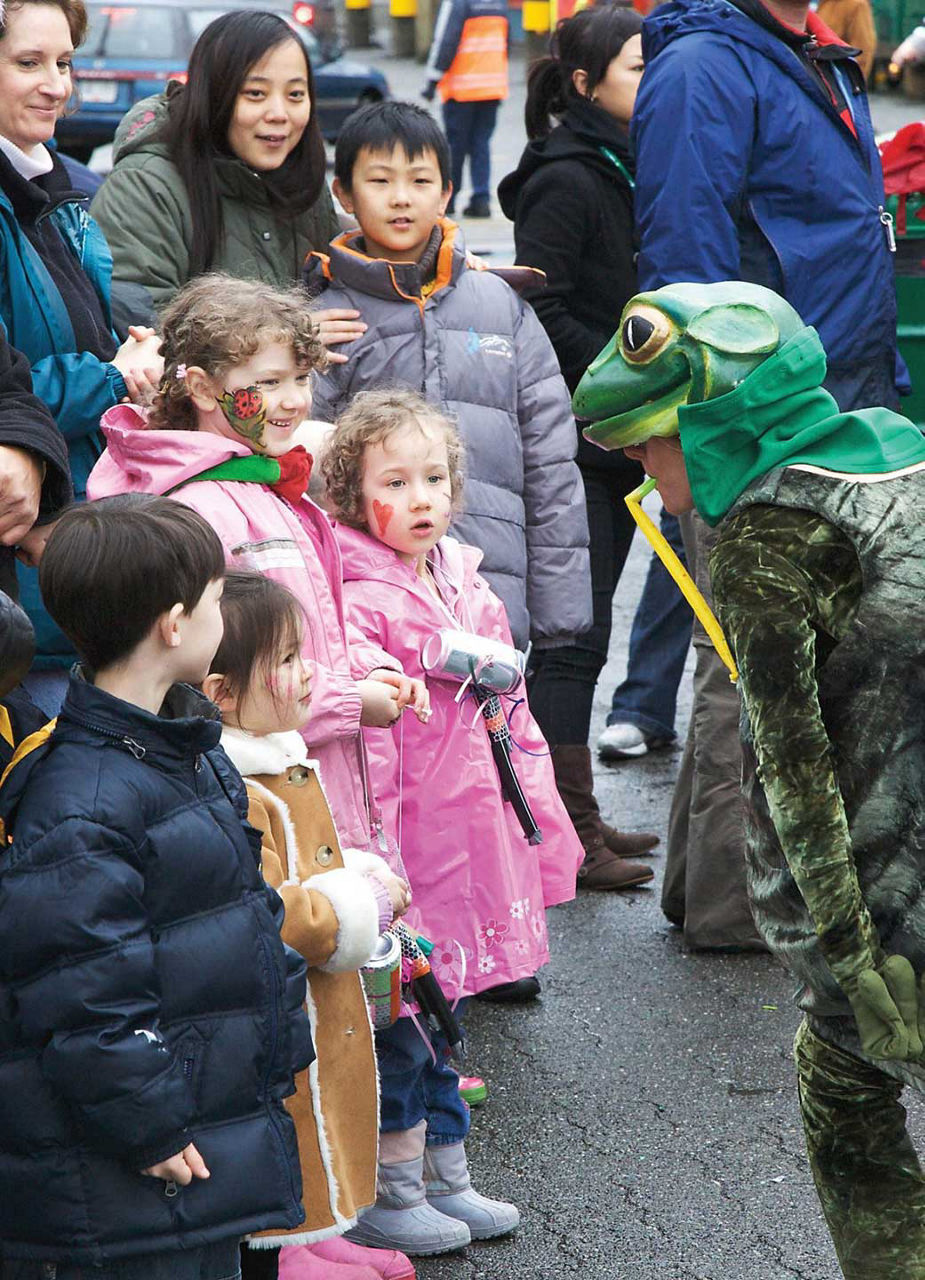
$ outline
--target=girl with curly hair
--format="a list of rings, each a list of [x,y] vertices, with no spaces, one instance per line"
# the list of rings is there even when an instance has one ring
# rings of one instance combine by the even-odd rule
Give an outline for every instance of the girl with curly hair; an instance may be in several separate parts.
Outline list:
[[[449,998],[465,998],[503,985],[529,997],[539,991],[535,970],[549,960],[545,908],[575,897],[575,874],[584,852],[557,793],[548,748],[525,703],[512,715],[516,775],[543,836],[529,841],[504,793],[486,722],[471,700],[459,701],[460,683],[438,677],[427,675],[431,715],[406,719],[392,734],[365,733],[372,783],[391,829],[400,831],[402,859],[415,898],[407,920],[436,944],[429,961]],[[474,643],[510,653],[511,637],[504,606],[477,571],[483,554],[446,534],[462,497],[462,444],[453,424],[417,393],[407,390],[384,390],[359,393],[335,426],[322,465],[343,559],[348,623],[401,664],[406,675],[422,679],[433,664],[429,655],[442,631],[452,647]],[[408,1016],[377,1034],[381,1103],[379,1198],[349,1235],[362,1244],[395,1247],[413,1253],[436,1253],[514,1230],[519,1218],[514,1206],[482,1198],[469,1185],[464,1144],[470,1123],[442,1033],[432,1055]]]
[[[411,700],[422,709],[425,692],[397,672],[398,663],[367,644],[349,645],[344,619],[340,554],[327,517],[306,495],[312,458],[297,442],[297,434],[311,407],[310,375],[325,362],[324,350],[302,294],[216,274],[199,278],[182,290],[161,317],[165,376],[150,412],[127,404],[109,411],[101,422],[108,446],[89,479],[90,498],[131,491],[169,495],[198,511],[220,535],[229,565],[261,572],[289,588],[303,609],[302,655],[312,670],[313,710],[303,736],[319,768],[341,841],[352,847],[386,852],[387,842],[366,782],[360,726],[389,727]]]

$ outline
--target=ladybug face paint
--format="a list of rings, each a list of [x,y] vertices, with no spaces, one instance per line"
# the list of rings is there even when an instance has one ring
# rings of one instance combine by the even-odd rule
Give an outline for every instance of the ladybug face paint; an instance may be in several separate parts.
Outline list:
[[[256,446],[262,446],[267,415],[263,394],[255,385],[233,391],[224,390],[218,398],[219,404],[226,419],[235,433]]]

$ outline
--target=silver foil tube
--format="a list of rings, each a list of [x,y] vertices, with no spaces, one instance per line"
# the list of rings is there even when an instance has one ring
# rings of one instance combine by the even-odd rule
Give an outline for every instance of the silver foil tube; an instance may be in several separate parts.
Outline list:
[[[471,676],[477,683],[498,694],[510,694],[521,682],[526,665],[526,655],[519,650],[503,642],[478,635],[450,629],[442,629],[435,632],[425,641],[421,655],[422,665],[430,676],[463,683]]]

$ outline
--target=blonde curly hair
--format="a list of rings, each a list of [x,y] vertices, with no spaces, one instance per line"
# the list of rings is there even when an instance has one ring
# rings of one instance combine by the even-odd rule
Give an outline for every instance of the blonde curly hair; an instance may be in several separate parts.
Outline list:
[[[417,393],[405,387],[362,392],[356,395],[340,418],[326,445],[321,467],[326,486],[327,507],[342,524],[370,532],[364,516],[362,490],[364,457],[367,446],[381,443],[408,426],[417,426],[424,435],[435,429],[446,443],[453,512],[460,511],[464,477],[464,446],[454,423]]]
[[[161,353],[164,359],[164,376],[147,420],[149,429],[196,430],[198,418],[183,375],[186,366],[200,366],[211,376],[219,379],[224,372],[247,361],[265,345],[276,342],[292,347],[297,364],[313,370],[325,368],[328,357],[310,312],[307,297],[301,289],[281,290],[261,282],[242,280],[219,272],[197,277],[177,294],[161,315]]]

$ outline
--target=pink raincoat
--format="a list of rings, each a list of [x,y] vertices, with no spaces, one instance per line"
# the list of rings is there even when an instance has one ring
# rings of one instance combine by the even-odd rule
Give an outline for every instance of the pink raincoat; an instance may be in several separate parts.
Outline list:
[[[108,445],[89,477],[87,492],[90,500],[132,491],[163,495],[183,484],[172,496],[200,513],[215,530],[225,547],[228,565],[260,571],[289,588],[303,607],[305,629],[303,651],[313,668],[311,717],[303,736],[325,779],[325,789],[343,845],[385,852],[381,828],[372,844],[370,819],[360,729],[361,702],[354,676],[397,663],[362,641],[348,653],[343,606],[340,554],[327,516],[306,497],[295,508],[264,484],[221,481],[183,482],[233,457],[251,455],[246,445],[208,432],[145,429],[145,414],[133,406],[121,405],[108,410],[100,422]]]
[[[472,702],[454,703],[460,685],[427,676],[433,714],[426,726],[407,710],[391,735],[365,733],[371,777],[389,831],[401,831],[402,855],[414,896],[407,921],[437,944],[430,961],[449,996],[467,995],[532,974],[549,959],[544,907],[572,899],[583,849],[557,793],[548,748],[525,704],[512,714],[512,735],[525,751],[513,750],[514,769],[544,837],[542,845],[529,846],[510,805],[505,803],[484,722]],[[389,548],[364,533],[337,524],[344,569],[344,596],[348,617],[368,639],[400,661],[407,675],[426,677],[420,656],[425,641],[436,631],[453,627],[512,643],[503,605],[476,571],[483,553],[444,536],[430,556],[446,608],[442,607],[418,575]]]

